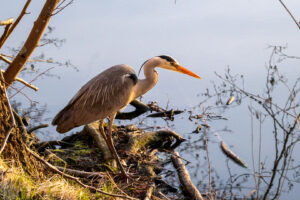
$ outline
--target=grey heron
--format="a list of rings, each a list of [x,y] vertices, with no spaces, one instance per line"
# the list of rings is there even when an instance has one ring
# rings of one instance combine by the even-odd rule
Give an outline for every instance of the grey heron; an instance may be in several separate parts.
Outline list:
[[[123,64],[117,65],[107,69],[86,83],[75,95],[69,102],[54,118],[51,125],[57,125],[56,130],[60,133],[65,133],[76,127],[100,120],[99,130],[106,142],[123,175],[128,177],[120,161],[119,157],[113,144],[112,135],[112,125],[117,112],[127,106],[131,101],[144,94],[152,88],[153,88],[158,80],[158,74],[155,68],[158,67],[186,74],[199,79],[199,76],[179,65],[175,59],[169,56],[161,55],[148,60],[140,67],[140,72],[143,66],[145,79],[138,79],[133,68],[128,65]],[[103,128],[104,119],[109,118],[107,135]]]

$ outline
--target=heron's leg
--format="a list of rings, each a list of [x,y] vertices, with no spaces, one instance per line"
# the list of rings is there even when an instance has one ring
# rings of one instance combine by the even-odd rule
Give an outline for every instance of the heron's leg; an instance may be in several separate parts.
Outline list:
[[[109,145],[112,152],[111,152],[114,157],[114,158],[116,161],[122,173],[125,177],[129,177],[128,176],[122,165],[120,161],[120,159],[114,146],[112,136],[112,127],[114,119],[116,114],[112,114],[114,115],[110,116],[108,127],[108,133],[107,137],[108,145]]]
[[[104,119],[100,119],[102,120],[99,120],[99,131],[104,139],[106,143],[107,145],[108,143],[107,136],[106,135],[103,127],[104,121]]]

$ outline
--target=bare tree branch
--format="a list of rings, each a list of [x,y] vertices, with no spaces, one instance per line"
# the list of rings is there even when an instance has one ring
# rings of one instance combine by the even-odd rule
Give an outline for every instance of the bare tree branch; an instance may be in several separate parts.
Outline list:
[[[17,81],[32,89],[36,91],[38,90],[38,87],[35,86],[29,83],[22,79],[17,77],[16,80]],[[4,70],[1,69],[0,70],[3,74]]]
[[[12,128],[18,127],[16,125],[16,121],[14,117],[11,105],[7,95],[5,83],[4,78],[1,70],[0,72],[0,80],[2,83],[4,90],[5,96],[7,100],[8,108],[10,113],[12,126],[9,129],[6,133],[6,135],[2,145],[1,146],[0,150],[0,154],[2,153],[7,143],[9,137],[11,133]]]
[[[197,189],[192,182],[188,173],[185,167],[185,166],[181,160],[179,155],[178,152],[175,152],[171,157],[173,164],[176,169],[177,170],[180,181],[183,186],[184,189],[193,199],[198,200],[202,200],[204,199],[201,194]]]
[[[283,0],[279,0],[279,1],[288,13],[296,24],[299,29],[300,29],[300,23],[298,22],[297,21],[293,15],[282,1]]]
[[[8,84],[6,87],[7,87],[13,82],[14,82],[17,76],[30,57],[33,52],[38,45],[39,42],[43,34],[45,29],[50,21],[51,15],[56,7],[60,0],[47,0],[38,18],[35,22],[31,31],[24,45],[18,54],[7,69],[4,74],[5,79]]]
[[[24,6],[20,14],[16,20],[12,25],[11,28],[10,28],[5,36],[6,37],[1,38],[0,41],[0,50],[7,39],[13,31],[15,28],[19,23],[23,17],[26,13],[26,11],[31,1],[32,0],[27,0],[27,1]]]
[[[9,25],[13,23],[13,18],[12,17],[6,20],[1,20],[0,22],[0,26],[4,26]]]
[[[11,64],[11,61],[2,55],[0,53],[0,59],[7,63],[7,64]]]

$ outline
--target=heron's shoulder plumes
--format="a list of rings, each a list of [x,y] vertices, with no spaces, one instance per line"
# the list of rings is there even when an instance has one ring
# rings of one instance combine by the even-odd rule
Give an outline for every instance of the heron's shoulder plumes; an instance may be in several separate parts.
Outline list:
[[[111,67],[107,69],[98,75],[106,76],[109,75],[114,75],[114,76],[118,75],[122,75],[135,73],[134,69],[130,66],[125,64],[118,64],[120,65],[116,65]]]
[[[134,85],[136,85],[138,80],[138,79],[135,73],[130,73],[132,74],[127,74],[126,77],[131,79],[132,80]]]

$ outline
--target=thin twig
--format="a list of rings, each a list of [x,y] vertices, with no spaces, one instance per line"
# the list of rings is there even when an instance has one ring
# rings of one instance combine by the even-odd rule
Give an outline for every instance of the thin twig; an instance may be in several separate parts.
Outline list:
[[[4,140],[2,146],[1,144],[0,154],[2,153],[7,143],[9,137],[11,133],[12,128],[17,127],[16,125],[16,121],[14,117],[11,105],[9,100],[7,96],[7,94],[4,78],[2,71],[0,71],[0,79],[2,83],[5,96],[7,100],[8,108],[10,113],[12,126],[11,126],[7,132]]]
[[[38,80],[36,79],[49,71],[55,67],[51,67],[49,68],[43,72],[39,74],[30,81],[29,84],[30,84],[36,80]],[[14,94],[9,97],[11,98],[18,94],[19,93],[23,93],[21,92],[25,87],[26,86],[23,87]]]
[[[36,91],[38,91],[38,87],[35,86],[31,84],[20,78],[16,78],[16,82],[17,81],[21,83],[27,87],[28,87]]]
[[[5,83],[5,81],[2,71],[0,71],[0,78],[2,83],[4,87],[4,92],[7,100],[9,112],[10,112],[12,123],[14,127],[16,127],[16,123],[13,113],[11,105],[8,97],[7,94]]]
[[[1,146],[0,152],[0,156],[1,155],[5,147],[9,137],[11,133],[11,131],[13,127],[10,127],[6,134],[5,138]]]
[[[290,94],[291,101],[293,104],[293,110],[296,117],[295,118],[298,128],[299,131],[300,129],[300,122],[298,116],[297,109],[296,111],[297,105],[295,101],[295,98],[294,93],[290,88],[286,82],[286,81],[283,80],[278,71],[277,69],[276,72],[276,73],[279,79],[285,86],[289,92]]]
[[[100,172],[89,172],[83,171],[72,169],[67,168],[63,167],[56,166],[56,168],[62,172],[67,172],[74,175],[74,176],[88,178],[93,177],[97,177],[101,178],[105,177],[105,174]]]
[[[6,20],[1,20],[0,22],[0,26],[8,25],[13,23],[13,17],[10,18]]]
[[[57,6],[58,7],[54,10],[58,10],[56,12],[51,15],[53,16],[57,14],[63,10],[68,6],[72,4],[74,0],[69,0],[71,1],[66,4],[67,5],[62,6],[62,4],[66,1],[64,0]],[[61,6],[63,7],[60,7]]]
[[[205,148],[207,159],[208,164],[209,176],[209,188],[210,198],[213,199],[212,194],[212,187],[211,172],[211,167],[209,154],[208,149],[208,141],[207,132],[207,128],[205,128],[204,133],[205,141],[204,139],[205,144]],[[206,117],[204,120],[204,121],[206,125]]]
[[[169,198],[161,192],[160,191],[157,193],[167,200],[170,200],[170,198]]]
[[[9,32],[11,24],[9,24],[5,26],[5,29],[1,37],[0,38],[0,42],[4,40],[5,40],[5,39],[7,36]]]
[[[13,31],[15,28],[19,23],[23,17],[26,13],[26,11],[31,1],[32,0],[27,0],[27,1],[24,6],[21,12],[16,20],[12,25],[10,29],[8,31],[5,37],[0,39],[0,50],[7,39]]]
[[[119,188],[113,179],[108,172],[106,174],[110,181],[120,192],[126,196],[130,196],[124,192],[124,191]]]
[[[7,64],[11,64],[11,61],[4,56],[5,55],[0,54],[0,59],[7,63]]]
[[[253,109],[252,105],[252,101],[250,98],[250,108],[252,108],[248,110],[250,110],[251,126],[251,156],[252,164],[253,176],[256,189],[257,192],[258,190],[258,186],[256,176],[255,162],[254,153],[254,132],[253,128],[254,130],[253,118],[253,114],[254,114],[252,109]]]
[[[36,91],[38,91],[38,87],[35,86],[29,83],[22,79],[17,77],[16,80],[17,81],[21,83],[27,87],[28,87]],[[3,74],[4,70],[0,69]]]
[[[45,128],[49,126],[48,124],[41,124],[39,125],[34,127],[28,130],[27,132],[30,133],[38,129]]]
[[[279,1],[288,13],[296,24],[299,29],[300,29],[300,23],[298,22],[297,21],[293,15],[282,1],[283,0],[279,0]]]
[[[257,187],[257,199],[259,199],[260,186],[261,180],[260,181],[261,173],[261,158],[262,142],[262,116],[260,113],[259,118],[259,144],[258,159],[258,172]]]
[[[47,60],[43,59],[36,59],[32,58],[34,59],[29,59],[27,62],[27,63],[32,62],[40,62],[49,63],[53,63],[53,60],[51,59],[45,59]],[[10,58],[14,58],[14,56],[9,55],[1,53],[0,56],[1,59],[1,56],[5,58],[6,56],[7,58],[5,59]]]
[[[30,97],[20,90],[10,85],[10,89],[11,88],[15,90],[19,93],[23,95],[27,100],[28,98],[28,102],[29,100],[31,104],[34,103],[38,103],[38,102],[31,99]],[[8,97],[11,98],[12,98],[12,96]]]
[[[49,0],[45,1],[44,5],[39,15],[35,21],[27,38],[20,50],[13,60],[12,62],[6,70],[4,74],[5,79],[8,84],[6,87],[9,87],[15,80],[17,76],[21,71],[22,69],[37,47],[44,32],[50,20],[51,16],[51,14],[59,2],[61,0]]]
[[[152,195],[155,185],[153,184],[151,184],[149,188],[148,188],[146,193],[145,196],[144,200],[151,200]]]
[[[243,89],[239,87],[235,84],[234,83],[227,80],[222,77],[222,76],[215,72],[216,76],[220,78],[222,80],[226,82],[236,89],[240,92],[246,95],[247,96],[248,96],[254,100],[260,103],[261,104],[268,101],[267,100],[267,99],[264,98],[258,95],[256,95],[246,91]],[[288,112],[271,101],[269,101],[267,102],[272,105],[281,111],[292,117],[296,118],[297,116],[294,115]],[[262,102],[260,101],[261,99],[262,101]]]

